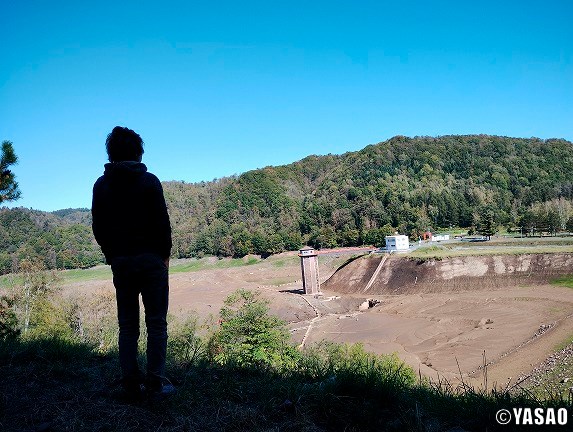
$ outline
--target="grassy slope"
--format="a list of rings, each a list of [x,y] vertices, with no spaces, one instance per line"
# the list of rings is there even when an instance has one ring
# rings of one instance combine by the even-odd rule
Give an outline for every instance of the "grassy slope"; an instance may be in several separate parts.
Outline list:
[[[447,430],[458,427],[470,431],[513,430],[510,426],[498,426],[493,416],[498,409],[519,406],[564,406],[564,401],[538,401],[526,396],[514,396],[501,392],[480,393],[467,388],[459,392],[444,382],[433,386],[406,383],[387,375],[379,375],[367,366],[363,369],[350,367],[313,373],[304,368],[286,373],[216,366],[206,361],[192,364],[169,364],[169,372],[179,388],[179,393],[170,400],[154,403],[148,401],[132,402],[125,399],[118,387],[112,385],[117,373],[115,354],[97,355],[88,346],[50,339],[5,343],[0,349],[0,429],[7,432],[27,430],[138,431],[280,431],[398,431]]]
[[[573,288],[573,275],[568,275],[570,276],[565,276],[557,278],[551,282],[553,283],[553,284],[570,288]]]
[[[423,258],[442,258],[460,256],[471,256],[501,254],[558,253],[573,253],[573,237],[546,237],[542,238],[497,238],[487,242],[480,242],[474,243],[468,242],[434,243],[425,245],[412,252],[408,256]],[[274,267],[282,267],[289,261],[298,261],[298,257],[281,254],[262,260],[255,256],[236,259],[227,258],[219,259],[212,257],[172,260],[170,266],[170,273],[180,273],[214,269],[223,269],[268,262]],[[94,280],[106,280],[111,279],[111,271],[109,266],[97,266],[92,268],[59,271],[58,275],[63,284]],[[13,275],[1,275],[0,280],[0,289],[5,288],[19,280]],[[320,258],[321,265],[333,266],[333,262],[344,261],[345,258],[324,257]]]

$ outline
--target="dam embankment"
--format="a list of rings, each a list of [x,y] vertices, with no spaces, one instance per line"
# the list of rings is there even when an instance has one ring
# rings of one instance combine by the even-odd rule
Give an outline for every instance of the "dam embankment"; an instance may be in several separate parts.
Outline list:
[[[372,255],[360,257],[340,267],[322,286],[323,290],[349,294],[380,295],[392,295],[414,293],[427,293],[457,291],[469,291],[477,289],[493,289],[521,285],[544,284],[559,276],[573,274],[573,253],[568,253],[542,254],[467,256],[446,258],[416,258],[403,255]]]

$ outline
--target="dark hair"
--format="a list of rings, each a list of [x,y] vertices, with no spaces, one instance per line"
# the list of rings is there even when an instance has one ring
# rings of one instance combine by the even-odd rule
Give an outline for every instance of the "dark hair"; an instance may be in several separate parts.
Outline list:
[[[139,134],[126,127],[116,126],[107,137],[106,142],[106,148],[109,161],[114,162],[138,160],[144,153],[143,145],[143,141]]]

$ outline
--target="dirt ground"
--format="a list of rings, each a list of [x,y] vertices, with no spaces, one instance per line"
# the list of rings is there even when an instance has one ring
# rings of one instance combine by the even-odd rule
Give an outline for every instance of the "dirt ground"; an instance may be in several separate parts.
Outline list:
[[[506,287],[477,287],[470,291],[410,293],[406,294],[343,293],[325,290],[321,299],[301,295],[300,266],[297,255],[284,254],[248,266],[208,269],[184,273],[172,273],[170,277],[170,312],[177,315],[195,313],[202,319],[215,318],[226,297],[238,288],[256,289],[271,301],[271,312],[287,321],[295,343],[307,345],[325,339],[340,342],[362,342],[368,350],[378,353],[397,353],[405,361],[424,375],[435,378],[439,376],[454,380],[462,378],[480,384],[483,380],[484,351],[487,368],[488,385],[504,386],[509,381],[514,382],[519,375],[526,373],[552,353],[558,345],[573,335],[573,290],[533,281]],[[319,257],[321,279],[326,281],[348,257],[334,254]],[[73,283],[66,287],[67,292],[93,292],[97,290],[113,290],[111,280]],[[360,311],[359,306],[367,299],[379,301],[374,307]]]
[[[483,372],[479,369],[486,361],[489,385],[505,386],[510,379],[514,382],[520,374],[525,373],[552,353],[557,345],[573,334],[573,290],[546,285],[511,288],[506,290],[419,294],[371,297],[381,301],[380,305],[366,311],[336,316],[326,316],[314,325],[314,330],[308,340],[308,344],[324,338],[342,342],[363,342],[369,350],[379,353],[396,352],[409,364],[424,375],[436,378],[438,374],[448,379],[459,379],[461,372],[464,377],[471,375],[477,384],[483,381]]]

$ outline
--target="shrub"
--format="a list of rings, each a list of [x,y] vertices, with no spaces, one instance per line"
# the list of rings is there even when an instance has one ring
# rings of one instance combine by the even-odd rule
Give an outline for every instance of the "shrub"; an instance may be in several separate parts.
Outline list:
[[[39,339],[54,339],[72,341],[77,339],[66,315],[64,305],[60,302],[56,302],[43,298],[35,299],[34,307],[31,311],[30,320],[30,324],[28,330],[25,334],[26,338]]]
[[[231,365],[241,367],[257,367],[270,368],[276,370],[293,368],[299,357],[299,353],[290,343],[290,336],[283,321],[273,316],[268,316],[268,301],[261,299],[258,293],[241,289],[231,294],[225,301],[225,305],[220,312],[220,326],[211,338],[209,345],[209,352],[213,361],[221,365]]]
[[[205,344],[201,338],[197,335],[198,326],[196,317],[190,317],[181,322],[176,322],[170,325],[170,335],[168,341],[168,357],[176,364],[188,368],[197,363],[203,356],[205,349]]]
[[[324,341],[309,349],[301,359],[300,372],[312,379],[324,382],[329,382],[337,387],[339,393],[357,394],[364,395],[364,391],[371,393],[393,394],[415,384],[416,376],[413,369],[400,360],[396,354],[386,355],[379,355],[365,351],[363,345],[359,343],[348,345]]]
[[[0,340],[5,340],[10,338],[14,338],[18,336],[20,332],[17,317],[13,310],[13,306],[14,300],[6,296],[0,296]]]
[[[22,327],[22,333],[26,334],[31,327],[35,324],[33,320],[41,316],[36,309],[46,303],[49,295],[53,292],[58,280],[57,276],[54,272],[46,271],[42,262],[30,259],[25,259],[20,262],[19,274],[21,283],[16,283],[12,288],[13,291],[12,296],[14,300],[13,309]]]

